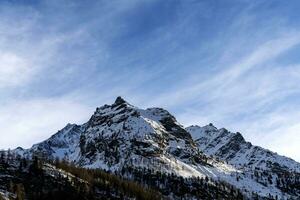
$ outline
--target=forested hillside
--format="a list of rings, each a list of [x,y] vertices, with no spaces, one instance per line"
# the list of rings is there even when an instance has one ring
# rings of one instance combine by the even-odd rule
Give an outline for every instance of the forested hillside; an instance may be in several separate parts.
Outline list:
[[[185,178],[171,174],[156,172],[150,170],[146,168],[141,168],[123,167],[120,173],[114,173],[98,169],[88,169],[77,167],[73,164],[59,160],[51,161],[35,157],[31,160],[26,159],[9,152],[1,152],[0,163],[0,195],[2,199],[17,200],[29,199],[30,200],[46,200],[50,199],[61,200],[82,200],[119,199],[143,199],[147,200],[164,199],[179,199],[186,198],[191,199],[195,198],[200,199],[246,199],[239,190],[225,183],[220,182],[216,182],[208,178]]]

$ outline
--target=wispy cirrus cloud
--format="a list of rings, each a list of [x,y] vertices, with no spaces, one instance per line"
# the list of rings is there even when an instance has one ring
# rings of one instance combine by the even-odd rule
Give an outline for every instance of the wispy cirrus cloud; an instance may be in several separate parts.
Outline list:
[[[202,97],[203,93],[210,94],[205,96],[211,100],[214,98],[218,98],[222,95],[233,95],[223,92],[227,89],[234,88],[238,81],[246,75],[247,77],[247,73],[254,68],[258,71],[265,68],[264,64],[270,65],[266,62],[272,62],[272,59],[276,59],[276,57],[287,51],[300,44],[299,32],[295,32],[291,34],[284,34],[280,37],[270,40],[259,46],[252,52],[239,60],[231,66],[221,68],[217,73],[213,73],[206,79],[200,81],[196,80],[194,83],[188,82],[189,85],[184,85],[180,88],[176,88],[168,93],[160,96],[160,98],[156,98],[151,104],[158,104],[171,106],[171,104],[177,105],[186,101],[190,101],[197,98]],[[172,102],[169,102],[169,99],[172,99]]]
[[[258,144],[299,160],[299,154],[294,147],[300,143],[294,138],[297,134],[298,103],[299,89],[299,62],[297,58],[300,41],[300,24],[297,20],[299,5],[289,6],[278,2],[273,4],[268,1],[194,1],[186,2],[162,1],[91,1],[83,3],[79,1],[67,1],[63,4],[56,0],[50,1],[25,3],[1,2],[0,11],[0,102],[2,106],[0,110],[0,148],[13,148],[20,145],[28,147],[32,143],[38,142],[62,127],[67,122],[84,122],[96,106],[112,102],[116,96],[121,95],[133,104],[143,107],[162,106],[174,113],[184,125],[195,124],[203,125],[210,122],[244,133],[245,137]],[[293,138],[293,147],[287,148],[287,141]],[[276,140],[280,132],[285,140]]]
[[[0,87],[5,87],[11,85],[16,85],[24,82],[24,80],[30,73],[29,67],[26,65],[26,61],[22,58],[12,53],[6,52],[5,52],[1,54],[0,59],[1,66],[0,67]]]

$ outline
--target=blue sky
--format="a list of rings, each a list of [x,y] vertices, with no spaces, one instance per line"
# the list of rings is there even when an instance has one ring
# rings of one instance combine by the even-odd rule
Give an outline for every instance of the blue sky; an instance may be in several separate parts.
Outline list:
[[[78,123],[86,122],[97,106],[113,102],[116,97],[121,95],[131,103],[140,107],[164,107],[174,114],[180,122],[186,126],[193,124],[205,125],[211,122],[220,128],[225,127],[233,131],[239,131],[254,144],[262,146],[300,161],[300,126],[299,122],[300,116],[300,1],[234,0],[228,1],[164,0],[90,1],[15,1],[0,1],[0,135],[0,148],[28,147],[48,137],[69,122]]]

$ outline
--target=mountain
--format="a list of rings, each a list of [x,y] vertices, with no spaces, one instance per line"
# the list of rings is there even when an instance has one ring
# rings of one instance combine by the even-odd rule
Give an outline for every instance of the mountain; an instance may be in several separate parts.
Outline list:
[[[211,124],[204,127],[194,126],[185,128],[167,111],[161,108],[140,109],[130,104],[119,96],[112,105],[105,105],[98,108],[87,122],[81,125],[69,124],[50,138],[27,149],[18,148],[13,152],[25,158],[40,157],[49,160],[59,159],[68,161],[81,168],[94,169],[101,169],[118,175],[125,179],[133,180],[156,189],[169,198],[174,199],[183,197],[187,199],[213,199],[217,198],[230,199],[297,199],[300,195],[299,163],[292,160],[247,143],[239,133],[232,133],[224,129],[217,129]],[[177,185],[177,181],[184,190],[170,189]],[[141,173],[149,175],[146,177],[141,175]],[[156,181],[149,180],[150,176]],[[166,185],[169,180],[170,184]]]
[[[73,162],[79,166],[89,168],[100,168],[115,171],[128,164],[140,166],[145,165],[156,168],[156,164],[149,165],[149,162],[161,162],[162,167],[167,167],[170,163],[174,164],[173,157],[180,159],[186,163],[197,163],[201,162],[204,155],[200,153],[191,136],[176,120],[170,113],[165,110],[158,108],[154,108],[143,110],[135,107],[126,102],[119,96],[112,105],[105,105],[97,109],[88,122],[82,125],[69,124],[46,141],[35,145],[30,149],[24,152],[24,154],[38,154],[48,158],[54,158],[66,159]],[[189,174],[198,173],[196,170],[190,170]],[[173,170],[175,174],[176,169],[165,169],[165,171]],[[185,165],[182,161],[178,165]]]

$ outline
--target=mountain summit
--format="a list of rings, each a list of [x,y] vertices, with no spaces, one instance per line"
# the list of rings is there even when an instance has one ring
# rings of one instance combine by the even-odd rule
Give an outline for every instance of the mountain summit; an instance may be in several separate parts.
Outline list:
[[[118,105],[122,104],[127,103],[121,96],[118,96],[116,99],[114,104],[117,105]]]
[[[220,129],[211,124],[203,127],[193,126],[185,128],[166,110],[159,108],[140,109],[127,103],[122,97],[118,97],[113,104],[99,107],[87,122],[81,125],[69,124],[45,141],[41,142],[26,150],[14,150],[19,154],[26,157],[36,155],[52,159],[57,158],[67,160],[80,167],[87,168],[102,169],[119,173],[127,169],[146,169],[153,173],[172,174],[184,178],[196,177],[201,178],[210,178],[212,186],[218,183],[225,183],[239,189],[248,198],[268,198],[297,199],[300,194],[300,189],[297,185],[300,180],[300,164],[292,160],[246,142],[240,133],[232,133],[224,128]],[[123,176],[129,178],[134,176],[128,174]]]

